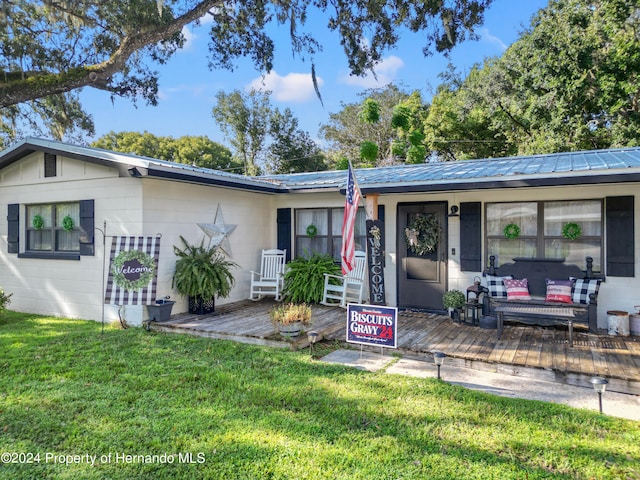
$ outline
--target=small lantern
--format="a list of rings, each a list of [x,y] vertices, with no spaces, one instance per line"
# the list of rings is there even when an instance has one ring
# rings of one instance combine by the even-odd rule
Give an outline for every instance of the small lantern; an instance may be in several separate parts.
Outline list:
[[[437,367],[437,378],[441,380],[441,375],[440,370],[446,356],[444,353],[440,352],[435,352],[434,355],[434,362]]]
[[[308,333],[308,339],[310,350],[310,355],[312,355],[313,349],[313,345],[317,342],[319,334],[315,331],[311,331],[309,332]]]
[[[592,384],[595,391],[598,395],[599,401],[599,410],[601,414],[603,412],[602,403],[602,395],[604,392],[608,383],[607,379],[600,377],[594,377],[590,379],[590,383]]]

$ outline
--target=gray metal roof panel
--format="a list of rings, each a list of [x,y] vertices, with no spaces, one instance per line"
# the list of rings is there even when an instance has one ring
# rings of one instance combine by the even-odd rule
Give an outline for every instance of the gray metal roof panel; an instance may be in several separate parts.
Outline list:
[[[567,152],[540,155],[448,162],[440,162],[361,169],[356,169],[356,178],[361,188],[377,186],[394,186],[437,183],[482,182],[533,177],[556,177],[590,174],[609,175],[623,170],[636,169],[640,174],[640,148],[627,148],[595,151]],[[268,178],[281,182],[290,189],[339,188],[344,186],[346,175],[344,171],[263,176],[259,178]]]

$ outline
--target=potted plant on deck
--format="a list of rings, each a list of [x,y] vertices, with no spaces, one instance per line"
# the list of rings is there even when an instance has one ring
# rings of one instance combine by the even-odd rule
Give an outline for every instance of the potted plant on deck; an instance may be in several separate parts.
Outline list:
[[[444,293],[442,299],[444,307],[450,311],[451,318],[455,320],[460,320],[460,313],[465,304],[465,297],[463,293],[459,290],[455,290],[450,290]]]
[[[304,327],[310,325],[312,313],[311,306],[306,303],[287,303],[280,304],[271,309],[269,313],[272,322],[282,336],[287,337],[294,337],[298,336]]]
[[[174,252],[178,258],[176,262],[172,285],[181,295],[188,297],[189,301],[189,312],[199,314],[213,313],[215,306],[214,301],[215,297],[224,298],[228,297],[235,282],[231,269],[238,267],[235,263],[225,257],[216,246],[210,247],[204,247],[204,238],[199,246],[191,245],[180,235],[184,248],[174,247]]]
[[[287,264],[284,279],[284,297],[287,301],[295,303],[319,303],[322,299],[324,289],[325,273],[335,275],[340,272],[340,267],[336,265],[332,257],[326,254],[313,253],[304,255],[296,258]]]

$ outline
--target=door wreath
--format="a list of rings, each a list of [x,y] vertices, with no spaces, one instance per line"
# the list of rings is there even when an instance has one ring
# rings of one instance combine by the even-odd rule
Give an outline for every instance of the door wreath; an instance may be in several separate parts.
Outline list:
[[[404,230],[405,242],[410,251],[418,255],[424,255],[433,252],[437,247],[442,229],[436,216],[432,214],[424,214],[416,217]]]

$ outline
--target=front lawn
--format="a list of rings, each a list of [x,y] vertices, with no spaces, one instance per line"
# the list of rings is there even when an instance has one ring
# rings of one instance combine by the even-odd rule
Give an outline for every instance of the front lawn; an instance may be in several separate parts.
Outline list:
[[[23,479],[139,479],[428,479],[640,478],[640,423],[559,405],[498,397],[427,379],[364,372],[340,366],[323,364],[309,357],[308,351],[294,352],[187,336],[147,332],[139,328],[124,330],[96,323],[6,312],[0,316],[0,478]]]

